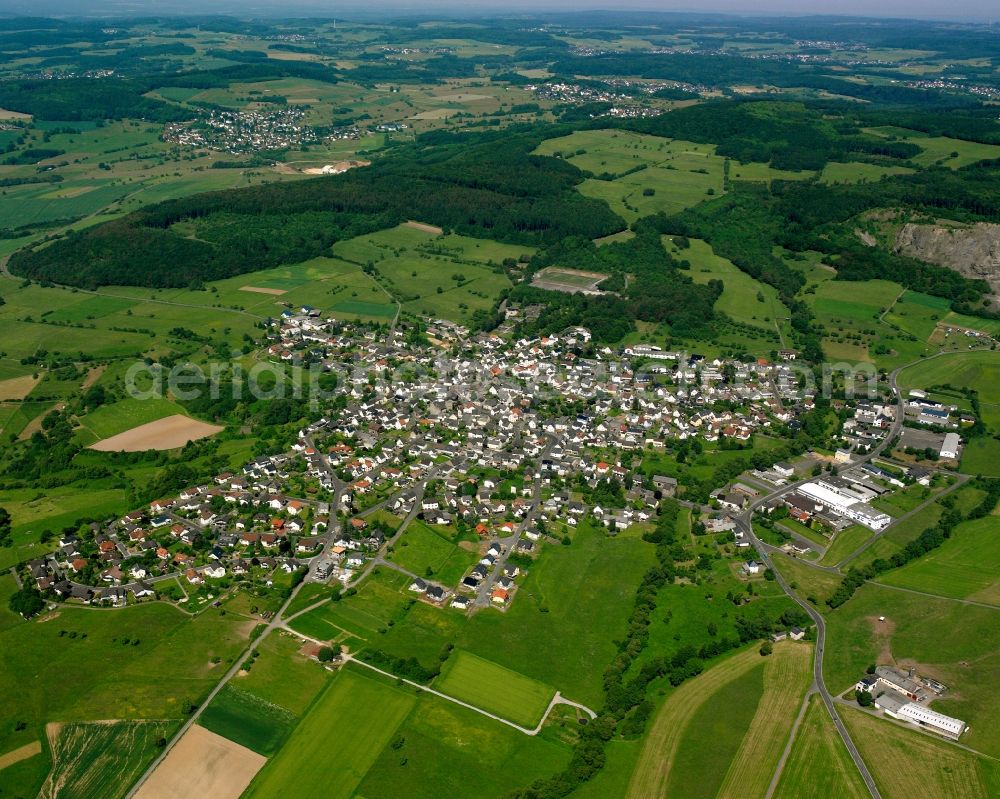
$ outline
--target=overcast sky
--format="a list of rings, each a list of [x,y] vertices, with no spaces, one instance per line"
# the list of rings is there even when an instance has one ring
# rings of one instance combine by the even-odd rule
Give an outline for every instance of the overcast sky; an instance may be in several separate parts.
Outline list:
[[[99,16],[127,16],[139,14],[220,13],[242,16],[314,15],[319,16],[371,16],[381,10],[387,14],[410,13],[426,14],[448,10],[463,14],[551,10],[570,11],[587,9],[723,12],[747,15],[775,14],[796,15],[810,14],[967,20],[1000,19],[1000,2],[996,0],[891,0],[699,0],[577,0],[443,0],[349,0],[342,2],[321,0],[0,0],[0,14]]]

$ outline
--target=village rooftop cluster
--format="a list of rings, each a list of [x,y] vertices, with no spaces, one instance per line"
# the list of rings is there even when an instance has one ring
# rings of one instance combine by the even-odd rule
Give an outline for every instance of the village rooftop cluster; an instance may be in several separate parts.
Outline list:
[[[518,570],[546,543],[560,540],[550,530],[572,528],[588,517],[612,535],[654,519],[659,502],[678,493],[678,480],[666,474],[644,474],[637,467],[644,453],[655,453],[680,440],[749,447],[755,434],[779,435],[797,429],[797,416],[815,405],[813,396],[799,396],[794,369],[795,351],[783,351],[777,363],[712,360],[641,344],[618,349],[594,344],[587,329],[571,328],[554,335],[530,339],[513,336],[514,324],[532,309],[508,309],[508,320],[497,332],[473,334],[452,322],[437,319],[422,331],[374,328],[327,319],[315,308],[288,309],[272,322],[265,356],[276,364],[309,361],[339,375],[337,394],[287,451],[253,459],[238,474],[225,473],[119,518],[61,538],[57,551],[29,563],[30,576],[53,597],[116,605],[157,594],[160,581],[208,591],[213,581],[254,579],[267,583],[278,570],[352,586],[377,564],[408,573],[412,590],[427,600],[464,610],[492,606],[503,609],[516,597]],[[853,416],[842,426],[836,460],[843,470],[806,482],[760,509],[768,514],[783,506],[800,522],[816,521],[835,532],[855,522],[880,531],[890,520],[868,502],[905,484],[890,473],[867,462],[852,466],[852,458],[881,442],[895,417],[896,405],[868,399],[853,402]],[[392,544],[413,520],[464,541],[477,557],[456,584],[439,584],[431,575],[410,573],[392,560]],[[742,513],[762,490],[738,481],[714,492],[704,523],[710,533],[731,533],[737,549],[751,546],[729,515]],[[767,462],[752,474],[758,486],[780,486],[795,478],[795,465]],[[929,471],[914,469],[913,479],[928,479]],[[750,560],[743,572],[756,573]]]

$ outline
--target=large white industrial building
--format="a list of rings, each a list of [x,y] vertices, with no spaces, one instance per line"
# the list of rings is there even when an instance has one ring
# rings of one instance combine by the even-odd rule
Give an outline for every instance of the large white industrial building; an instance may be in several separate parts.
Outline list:
[[[930,729],[949,738],[958,739],[965,730],[967,726],[964,721],[944,715],[914,702],[910,702],[893,712],[888,714],[895,717]]]
[[[806,483],[799,487],[798,492],[805,496],[838,513],[873,530],[880,530],[886,527],[891,521],[891,517],[865,503],[861,496],[848,489],[830,484],[824,481],[815,481]]]

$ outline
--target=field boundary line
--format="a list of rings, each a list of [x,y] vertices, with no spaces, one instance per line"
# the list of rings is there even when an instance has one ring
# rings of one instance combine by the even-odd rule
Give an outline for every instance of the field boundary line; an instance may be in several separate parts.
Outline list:
[[[759,767],[778,753],[781,739],[787,736],[784,718],[784,709],[793,707],[794,698],[804,694],[807,698],[814,682],[812,674],[813,646],[787,641],[775,645],[773,653],[764,660],[763,686],[764,690],[753,717],[727,770],[717,795],[721,799],[728,797],[735,799],[748,794],[758,796],[758,789],[766,794],[770,781],[765,770],[762,774]],[[804,705],[800,705],[796,720],[804,714]],[[775,761],[775,768],[781,763],[780,754]],[[791,725],[794,732],[795,720]]]
[[[872,580],[866,580],[865,583],[893,590],[900,591],[930,598],[953,602],[965,605],[969,605],[995,611],[1000,611],[1000,606],[984,603],[974,600],[944,596],[932,593],[876,581]]]

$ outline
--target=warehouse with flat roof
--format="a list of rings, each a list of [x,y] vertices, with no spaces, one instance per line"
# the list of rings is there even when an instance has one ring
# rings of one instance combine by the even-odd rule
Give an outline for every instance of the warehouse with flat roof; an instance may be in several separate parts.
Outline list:
[[[801,485],[798,490],[801,494],[817,502],[839,514],[874,530],[881,530],[891,522],[891,517],[860,500],[859,496],[853,492],[845,489],[835,487],[823,481],[815,481]]]
[[[968,726],[964,721],[944,715],[919,704],[911,702],[905,705],[895,713],[896,717],[930,729],[944,736],[957,740]]]
[[[943,459],[953,459],[957,458],[961,444],[961,440],[959,435],[955,433],[947,433],[945,437],[939,452],[939,457]]]

